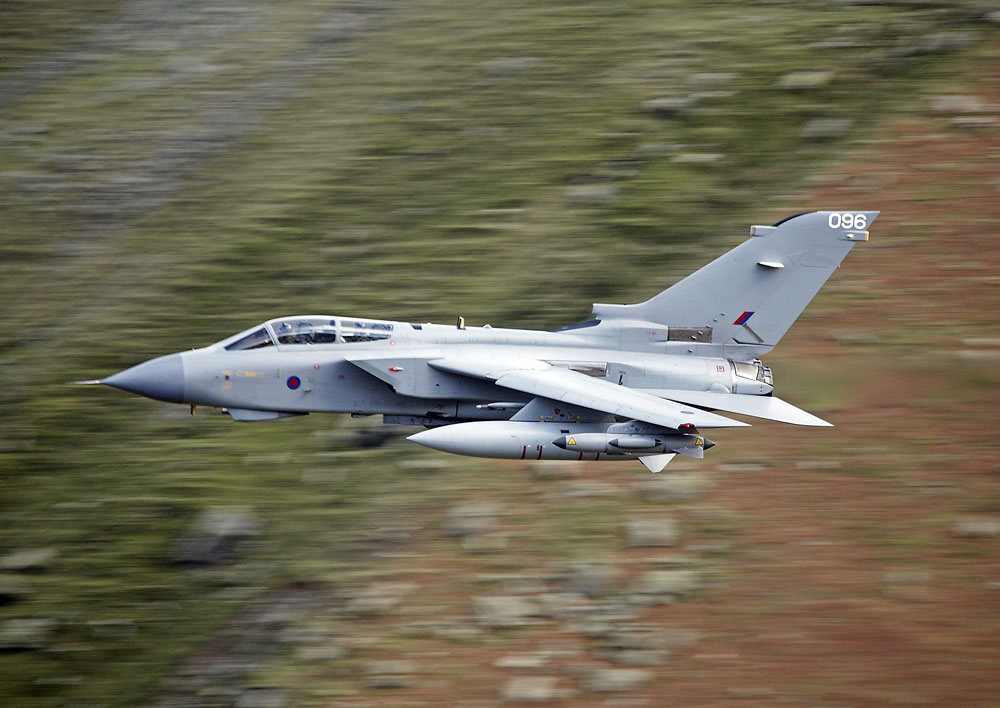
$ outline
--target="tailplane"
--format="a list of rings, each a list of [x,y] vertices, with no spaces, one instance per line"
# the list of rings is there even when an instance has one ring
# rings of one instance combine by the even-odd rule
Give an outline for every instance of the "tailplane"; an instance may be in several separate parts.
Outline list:
[[[721,345],[753,345],[761,354],[775,346],[855,244],[868,239],[868,228],[878,215],[879,211],[819,211],[796,215],[771,226],[751,226],[751,238],[649,300],[633,305],[594,304],[594,314],[601,320],[628,319],[662,324],[675,331],[698,330],[699,340]]]

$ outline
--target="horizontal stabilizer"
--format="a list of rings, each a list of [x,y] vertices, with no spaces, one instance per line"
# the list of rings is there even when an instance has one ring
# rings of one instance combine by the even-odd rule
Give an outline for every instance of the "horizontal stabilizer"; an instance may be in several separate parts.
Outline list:
[[[644,392],[673,401],[700,407],[740,414],[796,425],[822,427],[832,427],[832,424],[779,398],[772,396],[757,396],[699,391],[692,391],[661,389],[648,390]]]

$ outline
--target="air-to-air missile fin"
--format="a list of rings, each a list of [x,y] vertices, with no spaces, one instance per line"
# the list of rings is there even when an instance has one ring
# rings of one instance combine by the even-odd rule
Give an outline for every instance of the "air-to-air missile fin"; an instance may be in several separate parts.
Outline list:
[[[594,304],[593,313],[600,320],[624,319],[660,323],[672,328],[711,327],[713,345],[752,345],[759,356],[774,347],[855,244],[868,238],[868,228],[878,215],[879,211],[818,211],[796,215],[769,227],[751,226],[751,238],[647,301],[630,305]],[[701,346],[698,353],[709,356],[709,347]]]
[[[654,390],[647,389],[645,392],[670,400],[695,406],[745,415],[802,426],[832,427],[832,424],[777,397],[717,393],[709,391],[691,391],[658,389]]]
[[[661,454],[644,456],[639,458],[640,461],[650,472],[655,473],[662,471],[675,456],[674,452],[667,454]]]

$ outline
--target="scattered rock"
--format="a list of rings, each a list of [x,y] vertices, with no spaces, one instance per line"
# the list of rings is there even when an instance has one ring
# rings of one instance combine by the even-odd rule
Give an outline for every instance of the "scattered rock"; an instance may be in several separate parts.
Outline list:
[[[29,549],[14,551],[0,558],[0,571],[20,573],[46,572],[58,555],[58,551],[49,548]]]
[[[566,583],[570,592],[593,598],[602,596],[608,592],[620,581],[622,573],[620,569],[612,565],[588,564],[581,563],[568,566],[566,570]]]
[[[540,616],[552,619],[561,620],[569,619],[584,613],[593,607],[582,594],[571,592],[566,593],[542,593],[535,596],[540,609]]]
[[[324,623],[309,623],[311,624],[297,625],[288,628],[280,634],[279,641],[283,644],[299,645],[304,644],[317,644],[328,640],[332,635],[332,631],[330,627]]]
[[[88,627],[91,637],[97,640],[120,639],[126,638],[135,635],[138,631],[133,621],[126,619],[113,619],[109,620],[92,620],[87,622]]]
[[[174,559],[177,563],[201,566],[210,566],[233,562],[245,553],[248,543],[260,533],[260,525],[250,507],[227,506],[205,508],[190,525],[175,547]]]
[[[950,119],[949,124],[954,128],[964,130],[980,130],[992,128],[997,125],[998,121],[996,116],[988,115],[963,115],[959,116],[955,116]]]
[[[596,184],[587,184],[574,186],[567,189],[567,197],[575,202],[586,203],[600,203],[609,201],[617,195],[618,189],[615,185],[607,183],[598,183]]]
[[[386,612],[392,609],[401,602],[402,598],[414,591],[417,587],[416,583],[402,582],[381,582],[372,584],[361,591],[353,598],[346,603],[345,610],[351,615],[371,615]]]
[[[505,656],[498,659],[492,665],[497,668],[518,669],[532,669],[539,668],[548,663],[550,656],[544,652],[536,652],[525,654],[514,654]]]
[[[806,70],[787,73],[780,77],[774,86],[781,90],[799,91],[819,89],[829,84],[834,79],[834,72],[823,70]]]
[[[991,538],[1000,536],[1000,517],[990,516],[981,516],[979,517],[964,517],[959,519],[954,522],[951,528],[952,535],[959,538]]]
[[[887,597],[908,600],[915,600],[926,599],[928,594],[927,589],[931,577],[929,573],[921,571],[887,571],[882,574],[882,579],[885,585],[883,592]]]
[[[332,641],[321,644],[300,646],[295,652],[296,658],[302,661],[309,662],[326,662],[335,660],[344,657],[348,652],[347,648],[338,643]]]
[[[636,601],[644,604],[659,602],[669,602],[676,598],[692,592],[700,587],[700,580],[699,575],[696,571],[685,569],[672,569],[670,570],[655,570],[646,572],[638,577],[632,590],[636,597]]]
[[[371,688],[384,689],[408,688],[414,685],[411,675],[416,669],[416,665],[413,661],[399,660],[379,660],[366,663],[363,668],[364,680],[365,685]]]
[[[34,125],[23,124],[9,127],[6,132],[10,135],[23,136],[30,136],[43,135],[50,132],[49,126],[40,124]]]
[[[244,689],[237,699],[234,704],[236,708],[282,708],[288,704],[288,692],[282,689],[266,687]]]
[[[738,74],[731,72],[708,72],[692,74],[688,79],[689,84],[701,88],[714,87],[728,84],[737,78]]]
[[[476,622],[490,628],[497,629],[518,627],[528,624],[531,617],[540,616],[540,608],[534,600],[521,596],[486,596],[475,598],[473,610]]]
[[[493,531],[496,525],[494,517],[497,511],[495,506],[486,504],[474,504],[465,504],[454,507],[448,511],[449,518],[444,527],[445,532],[453,536],[463,537],[487,533]]]
[[[596,692],[610,692],[627,691],[636,688],[652,679],[652,672],[642,669],[596,669],[587,676],[584,682],[587,689]]]
[[[636,483],[633,487],[642,499],[650,501],[666,501],[690,499],[704,492],[707,487],[707,480],[704,475],[696,474],[673,473],[669,475],[656,477]]]
[[[721,153],[693,152],[679,152],[672,159],[673,162],[685,164],[710,164],[724,159],[725,155]]]
[[[26,599],[30,594],[28,589],[19,577],[11,575],[0,576],[0,605],[12,603]]]
[[[627,542],[630,547],[667,547],[676,545],[679,538],[679,530],[675,521],[667,516],[657,518],[637,518],[628,520],[625,524],[625,531]]]
[[[689,94],[688,96],[668,97],[653,99],[645,101],[642,105],[643,110],[661,118],[671,118],[681,116],[690,113],[693,108],[697,105],[697,99]]]
[[[483,63],[483,70],[486,75],[495,78],[512,76],[532,68],[538,63],[538,58],[533,56],[514,56],[510,57],[499,57]]]
[[[507,539],[506,535],[499,533],[484,533],[477,535],[469,535],[462,538],[461,545],[462,550],[474,553],[493,553],[500,552],[506,549],[507,545]]]
[[[518,701],[549,701],[563,697],[565,693],[557,688],[558,678],[550,676],[518,676],[508,680],[502,691],[502,695],[505,700]]]
[[[802,129],[800,135],[803,139],[818,140],[831,139],[842,137],[848,133],[855,123],[854,119],[848,118],[816,118],[808,121]]]
[[[991,107],[986,104],[980,96],[965,94],[945,94],[932,97],[929,102],[931,110],[938,113],[955,114],[977,114],[990,112]]]
[[[378,448],[383,446],[396,436],[398,431],[395,426],[381,425],[383,426],[364,426],[357,429],[353,436],[352,447],[361,448]]]
[[[666,641],[656,629],[621,628],[604,635],[600,645],[599,655],[603,658],[617,663],[629,665],[654,666],[664,663],[669,654]]]
[[[618,492],[617,488],[611,485],[599,482],[579,481],[574,481],[558,485],[554,493],[560,496],[564,496],[574,498],[591,498],[614,495]]]
[[[24,618],[22,619],[11,619],[0,623],[0,651],[12,652],[17,651],[39,651],[45,649],[48,645],[49,640],[56,628],[56,621],[50,618]]]
[[[976,40],[976,34],[972,32],[952,31],[928,34],[915,41],[909,37],[901,39],[897,45],[889,54],[893,57],[898,58],[938,54],[956,51],[967,46]]]

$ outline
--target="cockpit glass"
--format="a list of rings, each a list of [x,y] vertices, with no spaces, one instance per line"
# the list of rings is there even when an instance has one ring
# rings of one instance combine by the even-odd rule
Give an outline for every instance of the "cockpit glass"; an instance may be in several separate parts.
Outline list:
[[[233,351],[257,349],[265,347],[274,346],[274,343],[266,328],[263,327],[250,334],[226,346],[226,350]]]
[[[328,319],[303,319],[282,321],[273,324],[280,344],[297,345],[329,344],[338,342],[338,335],[336,325],[336,320]]]
[[[278,346],[293,345],[330,345],[338,343],[370,342],[392,339],[394,325],[390,323],[362,320],[333,318],[324,316],[307,316],[292,318],[271,320],[267,324]]]
[[[386,323],[345,320],[342,323],[342,339],[345,343],[366,342],[389,339],[392,335],[393,325]]]

